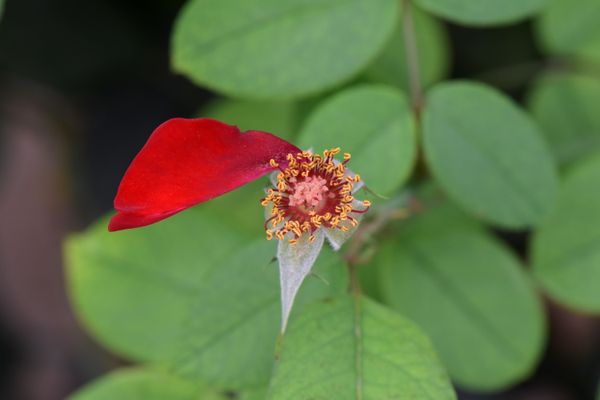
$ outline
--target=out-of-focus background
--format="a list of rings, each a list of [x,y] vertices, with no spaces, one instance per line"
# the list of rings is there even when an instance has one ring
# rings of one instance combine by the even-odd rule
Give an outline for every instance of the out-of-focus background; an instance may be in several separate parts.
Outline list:
[[[121,175],[134,154],[156,125],[170,117],[192,115],[209,95],[169,70],[169,39],[171,25],[183,1],[132,1],[14,0],[6,2],[0,26],[0,217],[2,221],[0,231],[0,398],[8,400],[62,399],[82,384],[120,363],[91,341],[76,321],[67,298],[62,256],[62,241],[69,232],[81,229],[110,208]]]
[[[172,24],[184,0],[129,1],[123,0],[7,0],[0,25],[0,400],[61,400],[79,386],[124,362],[95,344],[78,323],[69,304],[64,275],[61,248],[64,237],[70,232],[82,229],[95,219],[110,210],[118,183],[129,162],[156,126],[172,116],[195,116],[212,95],[170,70],[169,43]],[[550,318],[550,339],[542,361],[532,377],[507,393],[490,395],[460,394],[465,399],[586,400],[594,392],[600,364],[600,321],[596,318],[575,313],[548,301],[546,305]],[[528,21],[500,28],[474,29],[445,23],[450,39],[451,64],[448,77],[480,80],[497,87],[522,102],[534,76],[552,62],[542,56],[534,38],[532,22]],[[518,251],[522,250],[525,234],[511,234],[504,238]]]

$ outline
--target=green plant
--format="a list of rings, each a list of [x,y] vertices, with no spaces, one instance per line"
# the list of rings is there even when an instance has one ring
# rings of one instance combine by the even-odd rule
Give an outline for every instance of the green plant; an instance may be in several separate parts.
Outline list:
[[[340,252],[324,251],[300,291],[286,334],[279,337],[279,293],[274,244],[263,240],[263,211],[259,204],[266,181],[257,182],[153,226],[116,235],[106,232],[107,218],[67,241],[65,248],[72,300],[80,317],[91,333],[109,349],[141,365],[140,370],[113,374],[72,397],[87,400],[128,393],[128,399],[168,398],[221,399],[231,390],[242,399],[454,399],[450,378],[459,387],[477,391],[496,391],[526,379],[539,362],[547,335],[541,292],[576,310],[600,313],[600,120],[594,109],[600,97],[600,80],[593,72],[600,61],[600,6],[596,0],[584,0],[576,8],[567,0],[480,0],[287,0],[189,0],[175,24],[172,46],[173,67],[195,82],[229,98],[219,98],[200,112],[202,116],[223,119],[244,129],[259,129],[276,133],[316,151],[339,146],[353,154],[352,168],[361,174],[371,192],[372,210]],[[442,82],[449,66],[446,29],[435,17],[475,26],[511,23],[535,15],[538,36],[548,56],[560,59],[565,68],[540,75],[529,95],[527,111],[497,89],[477,81]],[[494,234],[490,228],[533,232],[525,262]]]

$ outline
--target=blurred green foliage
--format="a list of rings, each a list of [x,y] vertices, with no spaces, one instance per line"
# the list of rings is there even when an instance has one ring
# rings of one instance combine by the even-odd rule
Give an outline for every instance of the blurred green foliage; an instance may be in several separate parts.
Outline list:
[[[561,166],[595,152],[600,148],[600,115],[597,111],[597,106],[600,102],[600,80],[591,76],[569,73],[552,73],[541,77],[535,84],[529,98],[529,108],[533,116],[539,123],[551,146],[555,156]]]
[[[433,17],[417,8],[413,8],[411,12],[418,51],[418,62],[421,84],[426,87],[444,78],[448,72],[450,61],[449,39],[444,25]],[[405,91],[409,90],[410,75],[406,55],[406,47],[403,38],[403,22],[401,18],[395,31],[392,35],[386,47],[371,65],[365,70],[366,79],[379,83],[385,83],[396,86]]]
[[[540,11],[544,5],[546,5],[548,0],[505,0],[501,1],[493,0],[480,0],[476,1],[466,0],[416,0],[416,3],[432,13],[442,18],[461,24],[479,26],[513,23],[533,14]]]
[[[450,204],[444,204],[423,213],[406,222],[397,237],[384,245],[373,261],[377,268],[384,301],[423,327],[430,335],[450,375],[457,384],[473,389],[490,391],[511,385],[535,368],[545,341],[545,324],[542,306],[529,276],[525,273],[519,260],[478,223]]]
[[[570,0],[551,0],[546,8],[542,12],[538,22],[539,33],[541,42],[548,52],[553,55],[574,57],[575,61],[600,63],[600,26],[597,21],[600,14],[600,3],[596,0],[579,0],[576,5]]]
[[[408,100],[404,94],[393,88],[381,85],[355,86],[338,93],[318,105],[303,126],[297,140],[298,145],[302,148],[326,149],[338,146],[354,156],[351,166],[375,192],[387,195],[392,194],[410,175],[416,156],[416,145],[415,128]],[[392,169],[395,174],[380,174],[385,169]]]
[[[537,277],[550,294],[560,301],[577,309],[600,313],[600,298],[598,284],[600,280],[600,190],[600,153],[580,162],[565,175],[558,206],[536,233],[532,245],[533,266]]]
[[[436,85],[428,95],[428,101],[423,124],[423,139],[426,159],[434,176],[453,199],[477,216],[497,225],[509,228],[521,228],[535,224],[545,217],[554,205],[557,188],[557,181],[554,161],[536,125],[526,113],[502,94],[484,85],[471,82],[452,82]]]
[[[238,126],[242,131],[253,130],[259,130],[267,132],[274,132],[280,137],[290,140],[295,136],[300,122],[300,106],[293,102],[256,102],[239,100],[221,99],[217,99],[205,107],[201,113],[203,117],[209,117]]]
[[[397,21],[397,0],[355,0],[349,1],[325,0],[321,1],[291,0],[286,1],[274,0],[196,0],[188,2],[177,22],[173,37],[173,62],[174,68],[188,75],[197,82],[232,96],[252,99],[297,98],[333,87],[357,75],[377,54],[389,37]]]
[[[137,368],[131,369],[118,370],[90,385],[71,397],[72,400],[166,400],[189,400],[193,399],[212,400],[227,400],[226,396],[210,389],[196,382],[191,382],[156,370]]]

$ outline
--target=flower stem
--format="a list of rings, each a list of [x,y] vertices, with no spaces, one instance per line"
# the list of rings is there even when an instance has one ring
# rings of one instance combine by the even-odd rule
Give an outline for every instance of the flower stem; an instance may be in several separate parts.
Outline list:
[[[412,14],[412,7],[411,0],[402,0],[402,20],[403,36],[405,51],[408,66],[409,76],[409,83],[411,99],[411,106],[417,117],[419,117],[424,105],[424,99],[421,81],[417,46]]]
[[[349,277],[349,290],[352,295],[358,297],[361,295],[361,288],[356,269],[356,265],[351,260],[347,260],[347,266]]]
[[[350,280],[350,289],[353,301],[354,311],[354,332],[355,354],[355,372],[356,376],[355,387],[355,400],[363,400],[363,340],[362,321],[361,290],[355,264],[349,262],[347,264]]]

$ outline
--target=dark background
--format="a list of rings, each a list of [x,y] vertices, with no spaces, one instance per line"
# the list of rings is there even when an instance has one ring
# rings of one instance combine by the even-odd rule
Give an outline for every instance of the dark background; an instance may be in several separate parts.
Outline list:
[[[193,116],[212,95],[169,71],[169,41],[171,27],[183,0],[130,1],[122,0],[8,0],[0,24],[0,399],[48,400],[61,399],[83,384],[108,370],[125,363],[100,348],[79,326],[69,305],[65,287],[61,252],[62,240],[69,232],[79,230],[110,209],[121,176],[133,156],[158,124],[173,116]],[[549,344],[542,362],[532,379],[507,392],[485,396],[461,393],[463,399],[592,400],[600,370],[598,341],[600,330],[599,319],[574,314],[553,304],[547,303],[551,327]],[[556,61],[544,59],[537,50],[531,24],[527,22],[503,28],[470,29],[449,25],[453,61],[450,78],[479,79],[496,86],[522,102],[533,77]],[[527,233],[509,234],[497,233],[523,255]]]

